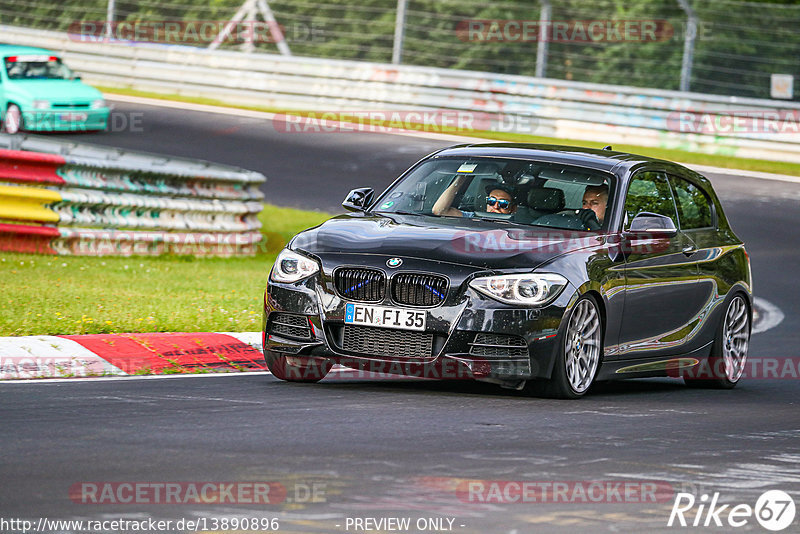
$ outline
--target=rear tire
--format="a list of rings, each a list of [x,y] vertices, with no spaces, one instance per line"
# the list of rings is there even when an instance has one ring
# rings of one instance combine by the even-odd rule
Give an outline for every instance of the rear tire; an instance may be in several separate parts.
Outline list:
[[[299,357],[271,351],[265,351],[265,360],[268,368],[275,377],[285,381],[307,383],[314,383],[319,381],[325,377],[333,366],[331,361],[323,358],[313,357]]]
[[[604,328],[599,308],[593,297],[586,295],[577,301],[566,320],[567,324],[559,343],[559,347],[551,378],[543,382],[534,381],[529,383],[531,393],[552,398],[577,399],[586,394],[594,382],[602,360],[603,350],[603,334]]]
[[[10,104],[7,109],[3,120],[2,129],[4,132],[12,135],[16,134],[24,128],[22,114],[20,108],[14,104]]]
[[[745,367],[751,331],[751,323],[748,303],[742,294],[737,293],[727,305],[726,310],[719,323],[710,355],[708,359],[700,363],[701,368],[693,373],[702,378],[695,378],[691,376],[684,376],[684,382],[687,387],[698,388],[731,389],[739,382]]]

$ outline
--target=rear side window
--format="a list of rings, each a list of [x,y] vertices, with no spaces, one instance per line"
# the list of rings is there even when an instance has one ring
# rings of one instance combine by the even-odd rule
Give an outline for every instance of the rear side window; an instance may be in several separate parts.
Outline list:
[[[686,230],[704,228],[708,228],[713,226],[713,214],[711,201],[705,193],[698,187],[686,180],[675,176],[670,176],[670,181],[672,185],[675,197],[676,206],[680,220],[680,225],[681,229]]]
[[[625,215],[624,228],[628,229],[632,220],[638,213],[649,212],[670,217],[677,226],[677,216],[670,186],[666,176],[662,173],[649,171],[636,174],[630,184],[625,203]]]

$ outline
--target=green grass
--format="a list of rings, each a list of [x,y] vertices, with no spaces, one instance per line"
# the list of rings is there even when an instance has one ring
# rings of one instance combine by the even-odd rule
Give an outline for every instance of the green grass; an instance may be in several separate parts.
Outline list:
[[[685,163],[800,176],[800,164],[776,161],[743,158],[720,154],[708,154],[691,151],[691,147],[680,144],[671,148],[648,147],[630,144],[614,144],[614,150]],[[144,97],[166,100],[268,112],[302,115],[314,112],[309,110],[290,110],[264,106],[242,105],[208,98],[156,93],[124,88],[104,87],[97,87],[105,93]],[[494,140],[514,142],[573,145],[600,149],[608,143],[580,140],[484,131],[470,131],[454,130],[446,133],[486,140]]]
[[[93,257],[41,256],[11,253],[0,253],[0,336],[56,334],[87,334],[125,332],[219,331],[258,331],[261,327],[261,317],[266,279],[275,256],[289,238],[297,232],[330,218],[327,214],[266,205],[260,216],[265,240],[256,257],[236,258],[199,258],[179,256],[141,257]]]

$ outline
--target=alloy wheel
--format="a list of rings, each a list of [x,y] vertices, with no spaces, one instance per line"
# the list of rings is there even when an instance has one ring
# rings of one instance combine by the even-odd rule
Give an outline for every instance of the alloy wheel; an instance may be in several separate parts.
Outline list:
[[[722,353],[726,378],[732,382],[737,382],[743,374],[747,356],[750,333],[749,317],[746,304],[741,296],[736,296],[729,304],[724,321],[722,336]]]
[[[596,307],[590,299],[584,299],[578,303],[570,318],[565,338],[565,350],[566,376],[571,388],[577,393],[581,394],[589,388],[595,376],[600,359],[601,339],[601,321]]]

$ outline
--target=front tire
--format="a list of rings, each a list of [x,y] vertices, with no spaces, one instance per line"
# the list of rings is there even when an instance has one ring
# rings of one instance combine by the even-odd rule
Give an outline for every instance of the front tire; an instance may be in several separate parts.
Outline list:
[[[569,314],[563,336],[559,343],[558,353],[551,378],[543,383],[532,382],[533,392],[552,398],[573,399],[579,398],[586,394],[594,382],[602,359],[603,351],[603,327],[602,318],[596,301],[590,296],[584,296],[578,300]]]
[[[698,373],[699,376],[711,378],[694,378],[690,376],[684,376],[684,381],[687,387],[700,388],[731,389],[739,382],[745,368],[751,331],[751,325],[749,307],[743,295],[737,293],[729,303],[725,313],[718,326],[711,354],[706,361],[701,363],[702,367]]]
[[[264,351],[265,361],[269,370],[275,377],[285,381],[307,383],[314,383],[319,381],[326,376],[332,367],[333,363],[329,360],[323,358],[311,357],[299,357],[271,351]]]
[[[3,122],[3,132],[13,135],[18,133],[23,127],[23,117],[20,108],[14,104],[10,104],[7,109]]]

